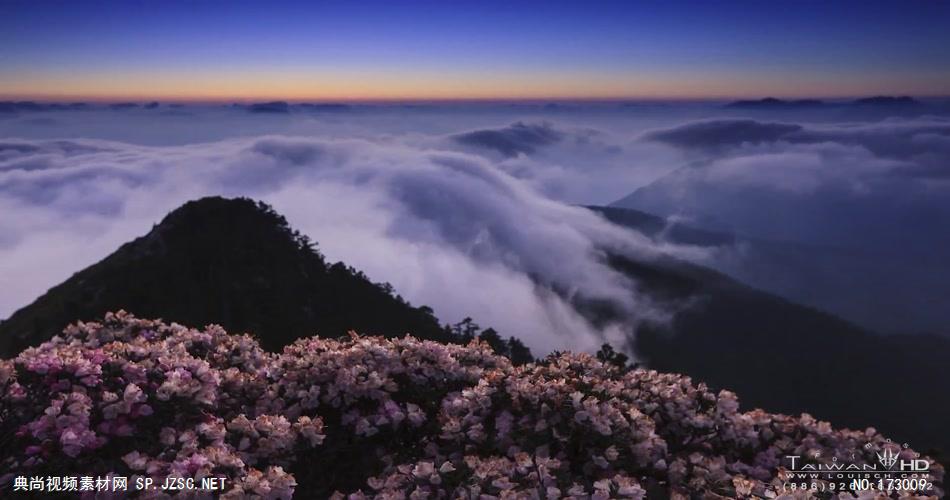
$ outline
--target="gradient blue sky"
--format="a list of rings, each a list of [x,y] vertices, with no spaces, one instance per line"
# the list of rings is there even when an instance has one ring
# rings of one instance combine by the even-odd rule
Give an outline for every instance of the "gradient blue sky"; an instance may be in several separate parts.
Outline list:
[[[546,2],[488,1],[340,2],[0,1],[0,98],[119,100],[124,99],[223,100],[285,99],[292,100],[428,99],[671,98],[850,96],[877,94],[950,95],[950,1],[778,2]]]

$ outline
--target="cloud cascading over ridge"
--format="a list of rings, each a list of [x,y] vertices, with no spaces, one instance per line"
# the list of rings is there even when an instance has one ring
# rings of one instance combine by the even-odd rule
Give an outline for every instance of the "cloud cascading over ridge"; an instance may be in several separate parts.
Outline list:
[[[0,202],[5,213],[19,214],[0,223],[3,274],[12,286],[5,286],[1,302],[7,314],[79,268],[100,258],[124,241],[145,232],[151,223],[184,201],[209,194],[240,195],[263,199],[288,216],[290,222],[317,241],[323,253],[365,270],[372,279],[387,281],[414,303],[431,305],[442,319],[454,322],[468,315],[507,334],[519,336],[540,353],[556,348],[593,349],[605,336],[623,344],[631,324],[594,328],[570,306],[573,299],[607,300],[628,313],[628,318],[662,320],[671,313],[637,293],[633,283],[603,263],[604,251],[620,252],[648,258],[659,250],[646,238],[612,225],[587,210],[549,199],[482,157],[446,150],[424,150],[407,145],[359,140],[266,136],[193,145],[153,147],[95,140],[51,141],[8,141],[0,146]]]
[[[581,344],[594,345],[601,335],[620,339],[620,330],[596,331],[571,308],[572,297],[608,297],[638,318],[670,314],[629,289],[631,284],[600,263],[603,250],[649,253],[666,249],[728,271],[757,286],[829,310],[872,327],[886,323],[865,310],[888,313],[893,332],[946,324],[928,291],[942,290],[934,280],[950,272],[935,256],[950,247],[947,183],[950,160],[950,124],[946,105],[923,103],[917,116],[871,119],[851,107],[749,113],[712,105],[567,104],[556,106],[354,106],[332,113],[293,103],[287,113],[248,113],[244,107],[194,106],[115,110],[92,105],[80,112],[52,107],[0,116],[0,312],[2,317],[146,230],[170,209],[205,194],[244,195],[268,201],[319,244],[327,255],[365,270],[373,280],[389,281],[414,304],[430,304],[445,322],[470,316],[509,335],[522,335],[539,352],[570,345],[557,333],[576,334]],[[834,276],[839,287],[824,296],[796,295],[774,280],[778,269],[752,264],[742,252],[702,253],[693,248],[664,247],[604,222],[571,204],[603,205],[624,197],[622,204],[713,229],[814,247],[794,276]],[[860,268],[837,265],[841,260],[823,260],[832,247],[876,255]],[[838,307],[836,297],[855,297],[849,307]]]
[[[615,204],[691,221],[705,227],[733,232],[755,240],[737,255],[721,254],[717,267],[742,280],[812,306],[828,309],[876,331],[949,333],[950,315],[950,268],[945,257],[950,250],[950,123],[945,117],[923,116],[916,118],[892,118],[872,122],[804,123],[761,122],[747,119],[704,120],[644,133],[642,139],[669,144],[685,152],[688,164],[632,193]]]
[[[738,120],[701,121],[646,133],[644,139],[667,143],[682,149],[692,156],[692,163],[638,190],[622,203],[667,215],[675,213],[719,220],[742,232],[763,237],[822,244],[854,244],[892,249],[931,245],[935,239],[945,245],[949,239],[933,230],[950,222],[950,208],[943,198],[950,192],[950,119],[923,116],[917,119],[893,119],[880,122],[806,125]]]

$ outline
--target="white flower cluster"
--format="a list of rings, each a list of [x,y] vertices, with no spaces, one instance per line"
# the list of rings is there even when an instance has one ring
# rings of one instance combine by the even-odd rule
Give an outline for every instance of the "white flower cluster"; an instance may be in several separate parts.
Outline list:
[[[27,349],[13,360],[0,362],[0,430],[9,440],[0,453],[0,494],[13,476],[69,473],[142,477],[228,478],[228,497],[290,498],[295,490],[307,497],[364,498],[563,498],[726,497],[780,497],[784,456],[833,456],[858,452],[857,463],[873,463],[888,441],[874,430],[837,430],[806,415],[795,417],[755,411],[740,413],[735,395],[724,390],[717,395],[686,377],[643,370],[625,372],[585,354],[564,354],[518,368],[479,341],[462,347],[406,338],[300,339],[279,354],[265,353],[251,337],[231,335],[214,326],[201,331],[135,318],[123,312],[107,315],[102,323],[80,323],[39,347]],[[936,488],[928,495],[942,495],[943,470],[936,463],[931,471]]]

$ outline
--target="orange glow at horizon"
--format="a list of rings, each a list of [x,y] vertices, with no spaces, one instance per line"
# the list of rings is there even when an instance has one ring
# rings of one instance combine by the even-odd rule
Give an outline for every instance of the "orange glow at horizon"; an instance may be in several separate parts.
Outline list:
[[[620,75],[510,74],[368,71],[330,72],[273,70],[265,75],[234,71],[196,72],[180,75],[150,72],[109,75],[76,75],[50,74],[18,75],[0,82],[0,99],[12,99],[113,101],[118,100],[158,100],[208,102],[241,102],[259,100],[389,101],[584,99],[705,99],[765,96],[788,97],[830,97],[889,93],[892,82],[882,78],[873,82],[829,81],[824,78],[788,80],[780,77],[709,75],[694,74],[652,75],[624,74]],[[903,82],[904,93],[931,95],[932,83],[924,79],[913,89]]]

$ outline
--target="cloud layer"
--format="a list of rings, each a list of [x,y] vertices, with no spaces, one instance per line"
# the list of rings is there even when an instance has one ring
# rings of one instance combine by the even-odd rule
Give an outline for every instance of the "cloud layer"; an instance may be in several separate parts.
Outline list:
[[[389,282],[414,303],[431,305],[442,319],[455,322],[468,315],[511,335],[519,336],[539,353],[558,348],[593,349],[606,336],[621,344],[634,322],[646,318],[662,320],[670,313],[636,293],[634,284],[602,263],[607,250],[648,258],[659,251],[647,238],[611,225],[585,209],[552,200],[484,158],[460,152],[421,148],[399,143],[363,140],[265,136],[192,145],[155,147],[94,140],[51,141],[13,140],[0,144],[0,199],[4,213],[19,215],[4,218],[0,226],[4,284],[1,299],[5,315],[73,272],[105,255],[122,242],[142,233],[166,212],[189,199],[211,194],[252,196],[273,204],[290,222],[317,241],[324,253],[362,269],[373,279]],[[573,300],[607,300],[628,313],[628,323],[594,329],[570,305]]]
[[[925,331],[949,333],[950,317],[950,265],[946,258],[950,245],[950,120],[933,115],[909,119],[889,119],[873,122],[821,123],[801,124],[747,120],[704,120],[644,133],[644,140],[672,145],[687,154],[688,164],[625,197],[617,204],[688,220],[696,224],[772,241],[755,243],[749,252],[719,260],[719,267],[746,281],[812,305],[825,308],[879,331]],[[776,242],[784,242],[780,251]]]
[[[0,114],[0,317],[4,317],[76,271],[104,257],[123,242],[142,234],[168,211],[187,200],[212,194],[252,196],[269,202],[318,243],[329,258],[342,260],[364,270],[373,280],[388,281],[414,303],[431,305],[445,322],[469,316],[527,341],[537,353],[564,347],[591,347],[603,337],[620,340],[632,324],[594,328],[575,313],[570,301],[581,298],[606,298],[628,312],[632,321],[672,314],[634,291],[635,286],[600,263],[604,250],[644,254],[667,251],[724,269],[757,286],[799,299],[802,295],[775,277],[787,271],[736,248],[710,255],[678,247],[664,247],[609,224],[572,204],[605,204],[627,196],[622,204],[707,227],[823,249],[805,252],[797,276],[833,276],[838,287],[814,304],[855,319],[862,310],[887,311],[898,327],[923,317],[930,326],[949,319],[934,313],[945,305],[937,298],[907,292],[939,290],[928,277],[950,276],[950,267],[935,256],[950,248],[950,199],[947,195],[950,126],[945,107],[922,105],[915,116],[869,118],[848,108],[755,112],[706,105],[658,104],[528,106],[288,106],[288,113],[251,113],[246,106],[167,106],[116,110],[93,106],[78,112],[51,106]],[[854,268],[821,258],[832,247],[877,255]],[[863,297],[844,308],[833,297]]]
[[[692,163],[637,191],[622,203],[667,215],[674,213],[717,222],[741,232],[762,237],[819,244],[859,245],[888,250],[927,247],[939,241],[944,246],[950,239],[940,228],[950,223],[950,203],[945,202],[950,186],[950,120],[936,117],[909,120],[898,119],[864,123],[802,125],[741,120],[700,121],[644,134],[647,140],[665,142],[692,153]]]

